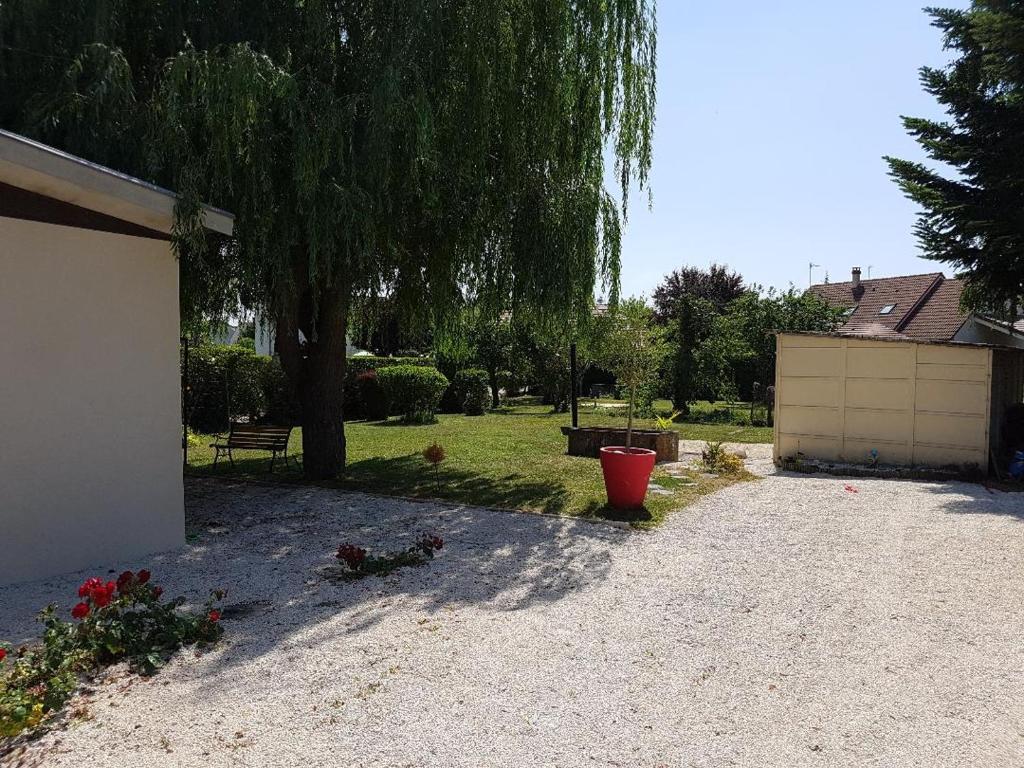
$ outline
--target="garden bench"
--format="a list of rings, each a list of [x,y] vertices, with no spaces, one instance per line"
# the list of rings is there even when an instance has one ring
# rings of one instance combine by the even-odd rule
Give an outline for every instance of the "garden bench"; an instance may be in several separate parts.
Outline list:
[[[236,449],[247,450],[264,450],[272,453],[270,471],[272,473],[278,453],[282,454],[287,468],[288,457],[287,450],[292,426],[255,425],[243,423],[232,423],[227,436],[219,436],[215,443],[209,445],[215,449],[214,468],[222,452],[226,454],[233,469],[234,463],[232,451]],[[297,467],[299,461],[293,457]]]

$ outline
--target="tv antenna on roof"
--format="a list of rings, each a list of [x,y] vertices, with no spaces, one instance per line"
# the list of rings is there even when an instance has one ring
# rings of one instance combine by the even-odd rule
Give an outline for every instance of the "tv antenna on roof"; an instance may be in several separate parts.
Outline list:
[[[812,275],[813,269],[821,266],[822,265],[811,262],[809,264],[809,288],[813,283],[813,279]]]

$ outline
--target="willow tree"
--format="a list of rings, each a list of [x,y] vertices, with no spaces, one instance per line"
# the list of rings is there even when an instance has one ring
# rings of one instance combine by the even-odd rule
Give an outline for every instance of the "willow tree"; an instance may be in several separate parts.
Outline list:
[[[148,159],[156,161],[152,172],[181,192],[175,235],[186,281],[199,279],[203,298],[236,296],[275,319],[277,352],[302,406],[304,466],[311,478],[332,477],[344,467],[343,386],[348,316],[355,297],[388,294],[411,314],[440,325],[464,304],[553,314],[586,312],[597,281],[618,285],[621,221],[631,186],[645,186],[650,165],[655,93],[655,12],[653,0],[305,0],[231,9],[237,2],[206,11],[211,24],[170,56],[147,85]],[[200,235],[199,200],[223,206],[236,214],[236,244],[211,253]],[[605,189],[606,156],[613,157],[621,204]],[[188,2],[177,6],[188,32]]]

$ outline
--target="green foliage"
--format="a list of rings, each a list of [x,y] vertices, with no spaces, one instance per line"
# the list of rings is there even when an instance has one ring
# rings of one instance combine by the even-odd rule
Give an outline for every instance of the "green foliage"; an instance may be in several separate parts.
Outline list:
[[[653,400],[653,386],[660,367],[669,350],[664,340],[665,334],[664,329],[653,322],[653,314],[642,299],[632,298],[619,305],[611,316],[611,322],[604,335],[599,359],[602,365],[614,374],[618,384],[628,392],[628,417],[626,447],[631,447],[632,427],[634,410],[639,399],[647,413]]]
[[[173,237],[180,256],[185,317],[216,315],[238,300],[274,320],[281,363],[304,408],[307,475],[333,477],[345,462],[340,358],[352,306],[359,296],[388,295],[408,314],[442,323],[468,303],[519,310],[526,307],[557,318],[587,313],[598,280],[617,291],[621,246],[621,219],[632,186],[645,187],[651,164],[655,99],[656,21],[653,0],[535,3],[506,0],[413,3],[399,12],[391,0],[286,3],[149,0],[69,4],[55,0],[11,0],[0,7],[0,123],[181,192]],[[233,242],[210,242],[201,225],[201,199],[236,214]],[[619,183],[620,202],[604,186],[610,176]]]
[[[719,474],[737,474],[743,470],[743,461],[739,456],[726,450],[721,442],[706,442],[702,450],[701,462],[704,469],[708,472]]]
[[[753,286],[728,303],[720,312],[710,300],[684,293],[677,298],[673,314],[667,320],[667,332],[672,351],[666,378],[671,379],[673,406],[685,414],[689,412],[689,404],[699,399],[732,401],[752,397],[755,383],[762,389],[774,382],[776,357],[775,331],[831,332],[841,323],[842,312],[810,292],[800,293],[791,288],[781,293],[771,289],[763,293],[759,286]]]
[[[892,177],[907,196],[922,208],[914,231],[926,257],[952,265],[967,280],[965,299],[977,309],[1001,311],[1003,305],[1019,306],[1024,292],[1024,219],[1020,216],[1024,184],[1024,99],[1020,96],[1024,90],[1024,3],[1001,0],[974,0],[967,9],[928,8],[934,26],[942,31],[944,48],[956,52],[956,59],[945,69],[923,67],[919,74],[923,89],[935,98],[948,118],[940,121],[904,116],[903,124],[933,162],[928,164],[887,157]]]
[[[234,345],[200,344],[189,349],[188,379],[190,388],[187,422],[193,430],[209,433],[226,429],[230,421],[244,417],[255,422],[269,416],[286,420],[294,409],[278,362],[273,358],[260,355],[247,346]]]
[[[387,396],[377,381],[373,384],[368,383],[364,398],[364,392],[360,383],[363,373],[378,371],[383,368],[400,365],[426,367],[435,367],[434,359],[427,357],[397,357],[362,356],[347,358],[344,391],[344,399],[347,418],[360,417],[371,419],[382,419],[387,417]]]
[[[516,318],[513,324],[512,358],[517,361],[518,369],[523,370],[523,381],[541,393],[542,403],[554,406],[556,413],[568,410],[570,391],[570,345],[576,342],[578,370],[581,374],[596,362],[601,355],[601,346],[611,323],[609,316],[588,314],[584,317],[570,322],[546,322],[542,317],[526,314]]]
[[[478,416],[483,415],[491,404],[491,398],[490,394],[486,388],[476,387],[472,387],[467,393],[464,403],[464,414],[471,416]]]
[[[361,413],[366,419],[379,420],[387,418],[388,414],[387,396],[383,386],[380,381],[375,370],[369,370],[358,374],[355,378]]]
[[[347,581],[357,580],[369,575],[386,576],[399,568],[423,565],[435,558],[435,552],[443,548],[443,539],[435,535],[423,534],[416,544],[404,550],[386,553],[378,556],[368,555],[365,549],[349,544],[342,544],[335,557],[345,563],[348,570],[343,572],[343,579]]]
[[[184,598],[161,602],[162,589],[149,583],[149,571],[125,571],[116,582],[90,578],[79,589],[80,603],[71,611],[77,622],[69,622],[57,617],[55,604],[49,606],[39,614],[45,629],[41,646],[21,648],[13,658],[3,659],[8,646],[0,646],[0,729],[0,737],[11,737],[38,726],[49,714],[60,710],[77,689],[80,677],[125,659],[135,671],[149,675],[162,666],[167,656],[185,645],[214,642],[221,636],[220,615],[213,605],[224,596],[220,591],[212,593],[202,614],[193,614],[180,611]]]
[[[383,367],[377,372],[378,378],[387,396],[390,414],[402,415],[404,421],[411,423],[428,423],[433,421],[443,395],[449,384],[448,379],[435,368],[409,365]]]
[[[460,406],[459,410],[468,415],[482,415],[490,404],[489,377],[487,371],[480,369],[465,369],[457,372],[453,378],[445,396],[449,397]]]
[[[730,271],[726,265],[712,264],[707,271],[697,267],[685,267],[669,274],[655,290],[652,297],[654,304],[656,321],[667,326],[670,320],[677,317],[680,310],[679,304],[684,298],[697,299],[708,302],[715,313],[724,312],[727,306],[746,292],[742,276],[738,273]]]

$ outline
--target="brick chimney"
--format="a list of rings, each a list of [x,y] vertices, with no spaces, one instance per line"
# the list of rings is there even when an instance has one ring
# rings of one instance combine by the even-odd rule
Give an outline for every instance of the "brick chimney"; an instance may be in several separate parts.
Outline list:
[[[861,267],[852,267],[852,287],[855,289],[859,287],[861,282]]]

